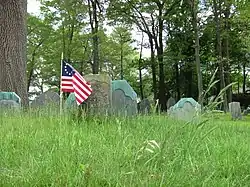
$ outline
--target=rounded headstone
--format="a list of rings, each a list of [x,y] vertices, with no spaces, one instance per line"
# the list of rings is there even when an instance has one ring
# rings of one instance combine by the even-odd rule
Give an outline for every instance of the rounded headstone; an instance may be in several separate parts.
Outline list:
[[[178,119],[186,121],[190,121],[192,120],[200,114],[201,110],[201,105],[192,98],[183,98],[179,100],[174,106],[170,107],[170,109],[168,112],[169,115]]]
[[[138,110],[137,109],[137,95],[136,93],[126,80],[115,80],[113,81],[112,82],[112,112],[117,115],[128,116],[136,115]]]
[[[19,96],[14,92],[0,92],[0,100],[11,100],[16,102],[20,104],[21,104],[21,100]]]
[[[15,109],[20,110],[21,108],[21,100],[19,96],[14,92],[0,92],[0,110],[13,109]]]

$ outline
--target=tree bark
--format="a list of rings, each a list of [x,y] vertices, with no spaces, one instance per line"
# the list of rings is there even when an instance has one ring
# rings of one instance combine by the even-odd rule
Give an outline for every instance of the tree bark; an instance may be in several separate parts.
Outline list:
[[[92,35],[93,47],[93,52],[92,50],[93,57],[92,70],[93,74],[98,74],[99,72],[99,47],[98,30],[98,24],[97,7],[97,0],[88,0],[89,15],[90,19],[91,31]],[[91,9],[92,7],[92,11]]]
[[[174,66],[175,66],[175,72],[176,86],[177,100],[179,101],[181,97],[180,88],[180,80],[179,76],[180,78],[179,71],[179,66],[178,68],[179,65],[177,61]]]
[[[199,31],[197,15],[197,10],[198,6],[196,5],[196,1],[194,0],[192,1],[193,15],[193,27],[195,34],[195,51],[196,67],[198,83],[198,101],[201,106],[202,109],[203,107],[203,86],[202,75],[200,61],[200,52],[199,35]]]
[[[28,69],[27,71],[28,75],[27,80],[27,92],[29,92],[29,90],[32,80],[33,74],[34,76],[35,62],[35,57],[37,53],[37,51],[44,41],[43,39],[42,41],[40,41],[36,47],[34,49],[32,53],[32,57],[31,62],[30,61],[31,66],[28,72]]]
[[[0,41],[1,45],[0,50],[0,90],[3,91],[14,92],[20,96],[23,107],[28,107],[29,103],[27,90],[26,67],[26,38],[27,34],[26,25],[27,3],[27,0],[2,0],[0,3]]]
[[[225,87],[225,83],[224,70],[224,64],[222,58],[222,53],[221,36],[221,3],[222,5],[221,0],[219,0],[219,3],[216,2],[216,0],[213,0],[214,8],[214,13],[216,25],[216,30],[217,50],[217,55],[219,67],[220,79],[220,89],[226,88]],[[228,111],[228,107],[227,96],[225,92],[223,95],[223,108],[224,112],[226,112]],[[217,6],[218,3],[218,8]]]
[[[246,68],[246,63],[244,63],[243,66],[243,92],[245,95],[246,91],[246,81],[247,77]]]
[[[159,45],[157,49],[158,60],[159,66],[159,102],[161,110],[161,111],[165,111],[167,110],[166,101],[167,101],[166,98],[165,92],[166,94],[165,77],[164,69],[163,56],[163,21],[163,17],[162,19],[163,13],[163,4],[160,4],[158,5],[159,11],[158,21],[159,25]]]
[[[143,100],[144,99],[143,88],[142,72],[142,62],[141,64],[142,60],[142,56],[143,42],[144,36],[142,32],[142,36],[141,47],[140,51],[139,66],[139,75],[140,89],[141,100]]]
[[[154,101],[156,101],[157,95],[157,86],[156,71],[155,59],[154,46],[153,39],[151,35],[148,35],[149,39],[151,54],[151,61],[152,77],[152,85],[154,97]]]
[[[226,78],[225,77],[226,81],[226,83],[228,86],[231,82],[230,64],[230,60],[229,47],[229,35],[230,27],[229,23],[230,9],[231,3],[230,5],[229,1],[226,1],[225,19],[225,25],[226,35],[225,42],[226,58],[226,74],[225,72]],[[232,101],[232,86],[227,90],[228,102],[229,103],[233,102]]]

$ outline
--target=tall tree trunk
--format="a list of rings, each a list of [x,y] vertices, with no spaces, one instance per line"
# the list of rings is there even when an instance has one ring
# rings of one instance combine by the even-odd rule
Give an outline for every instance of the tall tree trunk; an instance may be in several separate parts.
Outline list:
[[[227,85],[231,84],[231,79],[230,66],[230,62],[229,45],[229,35],[230,27],[229,23],[230,9],[231,4],[230,4],[228,0],[226,2],[225,20],[225,25],[226,35],[225,42],[226,58],[226,74],[225,72],[226,78],[225,76],[226,83]],[[227,91],[228,101],[229,103],[232,102],[232,87],[230,87]]]
[[[221,0],[219,0],[219,3],[216,2],[216,0],[213,0],[214,8],[214,13],[216,25],[216,31],[217,49],[217,55],[219,67],[220,79],[220,89],[221,89],[225,88],[225,84],[224,69],[224,64],[222,58],[222,53],[221,36]],[[226,112],[228,111],[228,107],[227,96],[226,94],[227,93],[223,94],[223,108],[224,112]],[[218,8],[217,6],[218,3]]]
[[[179,69],[178,65],[179,65],[177,61],[174,66],[175,66],[175,71],[176,85],[177,99],[179,101],[181,97],[180,88],[180,80],[179,76],[180,78]]]
[[[163,13],[163,4],[159,4],[159,15],[158,19],[159,25],[159,36],[158,41],[159,39],[159,45],[157,49],[158,60],[159,66],[159,102],[161,109],[161,111],[165,111],[167,110],[166,101],[166,95],[165,76],[164,68],[163,57],[163,21],[163,17],[162,19]]]
[[[93,74],[98,74],[99,72],[99,48],[98,31],[98,24],[97,7],[97,0],[88,0],[89,15],[91,28],[92,37],[93,45],[93,52],[92,50],[93,57],[92,70]],[[92,11],[91,9],[92,7]]]
[[[142,36],[141,47],[140,51],[139,66],[139,75],[140,89],[141,100],[143,100],[144,99],[143,88],[142,72],[142,62],[141,64],[142,60],[142,56],[143,42],[144,36],[142,32]]]
[[[22,104],[24,107],[28,107],[29,103],[27,91],[26,66],[26,38],[27,34],[26,27],[27,1],[28,0],[2,0],[0,3],[0,41],[1,45],[0,50],[0,90],[4,91],[14,92],[21,97]]]
[[[148,34],[150,46],[151,55],[150,59],[151,57],[151,61],[152,77],[152,85],[153,91],[154,101],[156,100],[157,96],[157,86],[156,71],[155,56],[154,50],[154,46],[153,39],[151,35],[149,36]]]
[[[94,25],[94,30],[93,35],[94,33],[93,40],[93,61],[94,65],[93,70],[93,74],[98,74],[99,72],[99,47],[98,28],[99,30],[98,26],[97,9],[97,0],[93,0],[93,13],[94,23],[95,27]]]
[[[203,109],[203,86],[202,75],[200,61],[200,52],[199,35],[199,30],[198,25],[197,12],[198,6],[196,0],[194,0],[192,1],[193,15],[193,28],[195,32],[195,51],[196,67],[198,83],[198,101],[200,104]]]
[[[188,85],[187,90],[187,97],[194,97],[193,84],[193,68],[194,64],[190,62],[188,66],[188,69],[186,75],[188,76],[186,77],[187,83],[187,87]]]
[[[44,41],[45,40],[40,41],[39,43],[34,49],[32,53],[32,58],[30,64],[31,67],[30,68],[27,72],[28,72],[27,83],[27,92],[29,92],[29,90],[31,83],[34,72],[35,66],[35,59],[36,53],[38,49],[42,44]]]
[[[246,91],[246,81],[247,77],[246,68],[246,63],[244,63],[243,66],[243,92],[245,95]]]

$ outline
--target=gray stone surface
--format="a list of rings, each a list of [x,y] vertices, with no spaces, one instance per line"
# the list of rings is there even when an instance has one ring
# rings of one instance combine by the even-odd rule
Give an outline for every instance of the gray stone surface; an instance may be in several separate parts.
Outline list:
[[[17,110],[21,109],[21,107],[20,103],[15,102],[17,101],[9,100],[0,100],[0,109],[17,109]]]
[[[119,89],[112,91],[112,110],[114,114],[124,116],[129,116],[136,115],[137,113],[137,101],[125,95],[124,91],[120,89]]]
[[[176,102],[174,98],[172,97],[170,97],[167,102],[167,109],[168,109],[176,104]]]
[[[231,114],[232,119],[234,120],[239,119],[241,120],[242,118],[240,103],[238,102],[232,102],[230,103],[229,104],[229,111]]]
[[[201,105],[192,98],[182,98],[173,106],[169,108],[168,113],[170,116],[175,118],[178,119],[186,121],[191,121],[198,117],[201,112]]]
[[[243,116],[247,116],[250,112],[250,107],[246,107],[248,108],[243,111]]]
[[[85,102],[86,104],[87,112],[92,115],[108,115],[110,111],[110,109],[112,105],[111,94],[112,96],[112,89],[111,85],[112,81],[109,75],[105,74],[90,74],[84,76],[85,80],[89,82],[93,91],[92,92],[91,94]]]
[[[151,108],[150,101],[147,99],[143,99],[142,101],[138,103],[138,111],[142,114],[149,114],[151,110]]]
[[[34,99],[31,103],[31,107],[35,107],[50,106],[59,106],[60,102],[60,97],[58,93],[52,91],[48,91],[46,92],[45,92],[40,95]]]

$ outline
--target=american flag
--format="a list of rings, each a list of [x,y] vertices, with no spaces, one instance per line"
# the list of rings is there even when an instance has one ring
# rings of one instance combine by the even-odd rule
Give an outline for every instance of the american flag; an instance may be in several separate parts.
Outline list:
[[[92,92],[91,85],[87,82],[86,81],[71,65],[65,62],[65,60],[63,60],[62,63],[62,67],[61,84],[61,88],[62,92],[74,92],[76,98],[77,104],[78,105],[79,105],[87,99]]]

